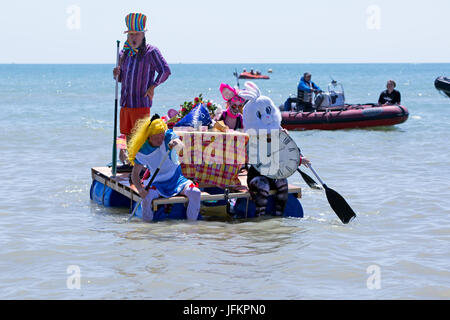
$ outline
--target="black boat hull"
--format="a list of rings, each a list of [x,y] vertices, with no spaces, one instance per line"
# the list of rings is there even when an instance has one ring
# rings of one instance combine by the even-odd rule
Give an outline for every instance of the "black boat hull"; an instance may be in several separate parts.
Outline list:
[[[435,83],[435,88],[439,91],[445,94],[450,98],[450,78],[445,77],[441,76],[441,77],[436,78]]]

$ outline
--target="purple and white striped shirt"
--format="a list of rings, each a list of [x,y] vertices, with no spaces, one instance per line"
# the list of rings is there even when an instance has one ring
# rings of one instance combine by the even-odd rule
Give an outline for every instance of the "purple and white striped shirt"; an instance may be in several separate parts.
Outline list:
[[[124,55],[123,49],[120,54],[120,64],[121,72],[118,80],[121,82],[121,92],[120,107],[140,108],[145,107],[151,108],[152,104],[152,100],[148,97],[144,97],[145,93],[151,85],[158,86],[168,79],[171,72],[167,62],[162,56],[158,48],[147,44],[145,53],[139,58],[139,54],[132,56]],[[158,74],[155,79],[155,72],[159,73]]]

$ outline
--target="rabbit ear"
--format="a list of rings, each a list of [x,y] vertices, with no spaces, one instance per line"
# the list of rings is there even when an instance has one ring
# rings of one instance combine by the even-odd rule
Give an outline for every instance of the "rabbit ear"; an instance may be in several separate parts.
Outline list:
[[[239,96],[244,99],[247,100],[253,100],[257,99],[257,96],[255,92],[247,90],[242,90],[239,92]]]
[[[247,90],[252,91],[255,93],[257,99],[261,94],[261,93],[259,89],[256,84],[250,81],[248,81],[244,84],[247,89]]]
[[[227,84],[222,83],[220,86],[220,90],[224,99],[225,100],[227,101],[233,98],[236,94],[236,90]]]

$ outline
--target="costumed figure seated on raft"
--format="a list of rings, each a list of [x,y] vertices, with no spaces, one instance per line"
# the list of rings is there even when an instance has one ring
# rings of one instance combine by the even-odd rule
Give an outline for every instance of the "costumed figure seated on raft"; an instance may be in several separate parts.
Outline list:
[[[281,113],[270,98],[262,95],[259,89],[253,82],[249,81],[245,83],[245,89],[240,91],[238,95],[247,100],[243,110],[243,121],[244,129],[248,134],[256,133],[259,139],[270,139],[272,130],[281,130],[287,133],[287,131],[281,127]],[[279,216],[283,215],[284,209],[288,199],[288,182],[286,178],[280,179],[273,179],[261,174],[256,168],[254,164],[251,164],[247,176],[247,184],[251,195],[256,207],[256,216],[265,215],[270,189],[276,190],[275,205],[275,215]],[[302,163],[306,166],[311,162],[306,158],[301,158],[300,164]],[[261,129],[266,137],[259,134]]]
[[[220,86],[220,90],[223,98],[226,102],[226,110],[222,112],[218,120],[223,122],[228,128],[234,130],[243,129],[243,125],[242,110],[245,100],[238,95],[238,90],[234,88],[227,84],[222,83]]]
[[[178,160],[177,150],[181,149],[184,146],[178,136],[170,129],[168,129],[166,123],[156,115],[149,119],[142,119],[137,122],[128,145],[128,153],[130,162],[134,165],[132,172],[131,179],[143,200],[142,204],[144,221],[153,221],[152,201],[157,198],[162,197],[168,198],[180,194],[186,196],[189,200],[187,208],[187,220],[197,220],[199,214],[201,191],[189,180],[182,175],[181,167]],[[141,184],[139,174],[145,165],[153,175],[169,150],[172,150],[166,160],[162,162],[159,172],[153,182],[151,187],[148,192],[145,189]]]

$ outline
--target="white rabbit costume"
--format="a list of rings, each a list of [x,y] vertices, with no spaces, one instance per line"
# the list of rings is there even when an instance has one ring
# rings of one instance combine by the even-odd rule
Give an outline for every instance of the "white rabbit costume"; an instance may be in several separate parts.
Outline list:
[[[244,84],[246,89],[240,91],[238,95],[249,101],[245,105],[243,111],[243,122],[244,130],[254,129],[257,130],[266,128],[269,134],[271,129],[281,129],[281,113],[270,98],[265,96],[261,96],[261,93],[258,87],[252,82],[248,81]]]
[[[245,83],[245,89],[239,92],[239,96],[247,100],[243,110],[243,125],[245,131],[265,129],[269,134],[271,130],[281,130],[281,113],[270,98],[262,95],[258,87],[252,82],[249,81]],[[251,165],[247,177],[247,184],[253,200],[256,206],[256,216],[265,215],[270,189],[274,189],[278,191],[275,198],[275,215],[279,216],[283,215],[285,206],[288,198],[288,186],[287,179],[272,179],[262,175]]]

